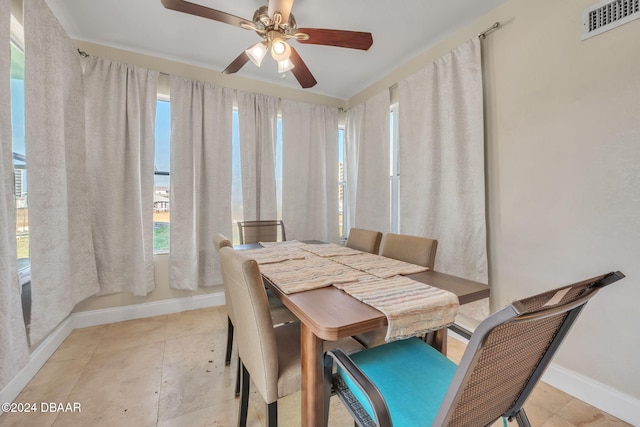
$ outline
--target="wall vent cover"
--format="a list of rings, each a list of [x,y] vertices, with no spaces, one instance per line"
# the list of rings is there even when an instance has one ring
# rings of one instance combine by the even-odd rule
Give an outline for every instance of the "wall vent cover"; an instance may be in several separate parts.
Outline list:
[[[616,0],[603,2],[591,7],[583,12],[582,39],[584,40],[634,20],[640,18],[640,0]]]

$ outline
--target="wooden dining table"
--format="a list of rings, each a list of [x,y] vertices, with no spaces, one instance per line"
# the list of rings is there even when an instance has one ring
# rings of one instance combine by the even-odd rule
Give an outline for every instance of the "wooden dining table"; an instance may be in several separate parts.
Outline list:
[[[325,341],[334,341],[387,326],[387,318],[382,312],[360,301],[341,290],[332,286],[290,294],[285,293],[263,275],[265,284],[301,322],[301,382],[302,426],[306,427],[317,426],[325,426],[324,412],[323,365],[323,349]],[[425,271],[420,273],[405,276],[422,283],[449,291],[457,295],[461,305],[489,297],[489,285],[434,271]],[[446,354],[446,327],[435,333],[431,344]],[[260,247],[255,244],[234,246],[238,249],[250,249]]]

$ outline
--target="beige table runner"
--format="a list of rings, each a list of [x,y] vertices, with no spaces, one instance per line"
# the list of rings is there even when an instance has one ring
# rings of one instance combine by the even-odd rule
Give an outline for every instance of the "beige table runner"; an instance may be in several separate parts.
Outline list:
[[[242,254],[248,257],[255,259],[258,264],[261,265],[275,263],[279,263],[287,260],[302,259],[313,255],[308,252],[303,250],[298,245],[282,246],[278,246],[272,245],[262,248],[242,250]]]
[[[407,275],[427,271],[427,267],[417,265],[369,253],[361,253],[357,255],[341,256],[332,257],[331,259],[337,262],[368,273],[381,278],[387,278],[399,275]]]
[[[418,282],[402,276],[383,279],[377,278],[342,284],[334,284],[334,286],[346,292],[355,298],[377,309],[385,314],[388,320],[387,334],[385,338],[387,342],[419,335],[445,327],[453,324],[459,307],[459,302],[457,296],[450,292]]]
[[[264,248],[246,250],[242,253],[253,258],[259,263],[261,273],[286,294],[301,292],[333,285],[359,300],[377,309],[386,315],[388,322],[386,340],[390,341],[419,335],[448,326],[454,322],[459,305],[457,296],[450,292],[412,280],[400,275],[418,273],[429,269],[424,267],[372,254],[361,252],[331,244],[315,245],[295,241],[274,243],[263,243]]]
[[[362,254],[362,251],[331,243],[327,244],[303,244],[300,248],[321,257],[348,256]]]
[[[266,277],[286,294],[290,294],[319,288],[341,283],[354,282],[361,278],[370,277],[365,273],[334,262],[329,259],[311,255],[311,258],[297,259],[291,259],[281,262],[260,265],[260,271]]]

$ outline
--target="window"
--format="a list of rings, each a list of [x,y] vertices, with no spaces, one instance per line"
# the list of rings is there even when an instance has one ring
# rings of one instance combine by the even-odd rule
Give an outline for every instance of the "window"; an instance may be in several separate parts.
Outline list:
[[[14,40],[14,32],[12,27],[12,39],[10,43],[11,56],[10,77],[11,109],[14,180],[14,189],[16,205],[16,232],[18,267],[21,285],[27,284],[30,280],[30,249],[28,207],[28,188],[26,162],[24,115],[24,52],[19,42]]]
[[[395,233],[399,233],[399,220],[400,200],[399,189],[400,183],[399,160],[399,141],[398,118],[398,103],[391,105],[390,116],[390,199],[390,217],[391,221],[390,226],[390,232]]]
[[[169,252],[170,199],[170,148],[171,126],[170,102],[158,99],[156,108],[155,137],[154,182],[153,211],[153,220],[154,228],[153,241],[154,253]]]
[[[340,241],[345,242],[347,237],[345,231],[345,226],[344,222],[345,218],[345,198],[346,182],[344,166],[345,149],[344,140],[344,128],[338,128],[338,187],[338,220]]]
[[[232,114],[232,223],[233,221],[232,230],[232,241],[235,245],[239,243],[239,233],[235,222],[244,220],[242,184],[241,159],[239,132],[239,116],[238,112],[235,108]]]
[[[234,244],[239,244],[239,237],[236,222],[244,220],[241,161],[239,130],[239,113],[235,108],[232,115],[232,202],[233,240]],[[282,119],[278,115],[276,125],[275,171],[277,217],[282,219],[282,177],[283,153],[282,130]],[[251,220],[255,218],[245,218]]]

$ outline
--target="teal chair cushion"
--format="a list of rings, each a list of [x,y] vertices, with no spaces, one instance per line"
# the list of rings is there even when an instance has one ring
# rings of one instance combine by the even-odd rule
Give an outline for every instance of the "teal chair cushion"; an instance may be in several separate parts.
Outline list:
[[[349,356],[379,389],[387,405],[394,426],[403,427],[431,426],[456,370],[457,365],[417,337],[393,342],[356,353]],[[343,370],[339,369],[338,372],[355,397],[374,420],[373,410],[366,397]]]

